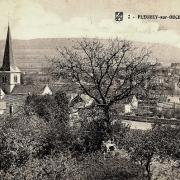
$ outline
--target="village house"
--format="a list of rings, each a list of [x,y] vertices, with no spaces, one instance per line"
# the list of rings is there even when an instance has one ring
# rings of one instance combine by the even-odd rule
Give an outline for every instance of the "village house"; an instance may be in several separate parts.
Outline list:
[[[79,110],[86,108],[87,108],[93,105],[94,101],[92,98],[87,95],[77,92],[79,93],[73,93],[69,94],[70,99],[69,103],[70,107],[70,112],[71,110],[70,117],[71,122],[70,125],[72,126],[76,124],[80,125],[79,122],[80,117],[79,116]]]
[[[113,109],[114,109],[119,112],[125,114],[134,113],[132,112],[138,109],[138,102],[139,104],[137,97],[134,95],[132,95],[126,98],[120,102],[116,103],[113,107]]]

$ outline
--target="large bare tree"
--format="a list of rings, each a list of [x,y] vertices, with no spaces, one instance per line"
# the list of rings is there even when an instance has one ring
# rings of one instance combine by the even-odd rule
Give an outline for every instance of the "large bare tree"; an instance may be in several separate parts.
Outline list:
[[[106,41],[96,40],[98,39],[92,40],[83,39],[82,41],[76,43],[73,47],[69,48],[58,49],[59,54],[58,58],[53,60],[53,75],[57,78],[63,77],[74,83],[78,83],[84,93],[93,98],[96,104],[101,108],[104,113],[105,120],[104,121],[107,127],[110,125],[112,120],[110,117],[110,108],[117,102],[129,97],[133,94],[146,92],[148,86],[148,82],[152,81],[153,76],[154,78],[155,72],[156,63],[151,57],[151,53],[148,49],[144,48],[139,48],[135,47],[132,43],[124,40],[118,40],[118,39]]]

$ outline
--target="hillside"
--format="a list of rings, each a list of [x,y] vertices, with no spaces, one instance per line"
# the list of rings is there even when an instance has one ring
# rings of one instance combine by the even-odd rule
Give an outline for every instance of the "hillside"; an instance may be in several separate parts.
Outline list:
[[[36,69],[33,69],[38,71],[41,67],[47,66],[47,62],[46,57],[52,57],[57,55],[56,47],[60,47],[59,48],[66,46],[72,46],[76,41],[80,41],[82,39],[76,38],[53,38],[46,38],[44,39],[20,40],[14,40],[13,43],[14,55],[16,63],[21,69],[26,70],[30,68],[34,68]],[[134,43],[139,46],[144,46],[149,47],[151,48],[153,52],[153,56],[159,59],[159,61],[165,64],[173,62],[179,62],[180,53],[180,49],[179,48],[167,45],[156,44],[136,43],[138,42]],[[5,41],[1,40],[0,43],[0,62],[2,62],[4,49],[4,45]]]

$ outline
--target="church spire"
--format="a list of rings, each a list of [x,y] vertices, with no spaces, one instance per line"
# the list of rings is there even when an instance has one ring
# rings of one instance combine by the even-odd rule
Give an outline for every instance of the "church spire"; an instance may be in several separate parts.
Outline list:
[[[12,41],[11,36],[9,23],[8,22],[7,38],[6,38],[4,54],[2,67],[0,69],[0,86],[5,93],[7,94],[11,93],[14,88],[16,85],[21,83],[20,78],[21,80],[21,72],[18,67],[17,68],[14,62],[13,55]]]
[[[15,64],[14,66],[13,52],[12,47],[12,42],[10,29],[9,22],[8,25],[7,36],[6,41],[4,53],[3,64],[1,68],[2,71],[11,71],[11,68],[14,68]]]

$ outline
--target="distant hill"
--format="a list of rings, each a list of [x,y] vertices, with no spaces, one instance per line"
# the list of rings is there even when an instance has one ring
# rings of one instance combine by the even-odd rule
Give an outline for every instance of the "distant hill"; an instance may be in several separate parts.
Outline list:
[[[60,48],[66,46],[72,46],[76,41],[80,41],[82,39],[78,38],[45,38],[43,39],[19,40],[13,40],[13,43],[14,55],[16,63],[20,68],[25,70],[29,68],[33,68],[38,71],[41,67],[47,66],[47,61],[45,57],[49,57],[56,56],[57,54],[56,48],[58,47]],[[173,62],[180,62],[180,48],[175,47],[168,45],[144,43],[140,43],[136,42],[134,43],[138,46],[144,46],[149,47],[151,48],[153,52],[153,56],[159,59],[159,61],[163,63],[163,64],[167,64]],[[0,62],[2,62],[4,49],[4,45],[5,41],[1,40],[0,43]]]
[[[73,40],[75,42],[82,39],[78,38],[50,38],[46,38],[44,39],[38,39],[22,40],[13,40],[13,48],[16,49],[54,49],[58,46],[64,47],[62,46],[68,46],[73,44]],[[2,39],[0,42],[0,49],[4,48],[4,42]]]

